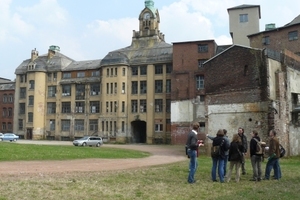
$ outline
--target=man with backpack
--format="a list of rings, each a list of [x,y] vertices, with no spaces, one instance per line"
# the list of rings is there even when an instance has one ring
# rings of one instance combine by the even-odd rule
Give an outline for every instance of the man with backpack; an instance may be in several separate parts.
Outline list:
[[[250,141],[250,155],[251,163],[253,171],[253,175],[252,179],[249,180],[252,181],[261,181],[262,170],[261,169],[262,158],[264,153],[265,146],[266,146],[264,142],[263,144],[258,134],[259,133],[255,130],[253,130],[251,134],[252,135],[252,139]]]

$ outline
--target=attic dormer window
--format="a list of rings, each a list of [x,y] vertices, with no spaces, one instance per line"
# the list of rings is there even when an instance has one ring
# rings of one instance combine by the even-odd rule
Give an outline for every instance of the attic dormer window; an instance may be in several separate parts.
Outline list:
[[[34,70],[35,68],[35,64],[29,64],[27,68],[29,70]]]

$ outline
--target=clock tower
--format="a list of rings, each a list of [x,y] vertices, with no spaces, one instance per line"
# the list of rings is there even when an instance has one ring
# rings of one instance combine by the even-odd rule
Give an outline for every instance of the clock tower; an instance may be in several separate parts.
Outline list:
[[[160,18],[158,10],[154,7],[154,1],[152,0],[146,0],[145,3],[145,7],[141,12],[139,16],[139,31],[134,31],[133,34],[133,42],[134,46],[140,46],[141,44],[142,43],[135,41],[137,40],[141,40],[143,37],[143,39],[152,40],[154,43],[150,42],[147,42],[148,46],[155,43],[155,42],[156,41],[164,41],[164,35],[159,31]]]

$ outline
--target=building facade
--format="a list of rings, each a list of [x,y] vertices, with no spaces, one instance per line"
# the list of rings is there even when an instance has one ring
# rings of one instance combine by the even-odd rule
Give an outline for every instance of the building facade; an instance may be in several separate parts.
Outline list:
[[[250,46],[256,48],[267,48],[272,49],[278,51],[283,51],[287,49],[298,55],[300,55],[300,47],[299,49],[300,43],[299,37],[300,31],[300,15],[284,26],[280,27],[275,27],[275,24],[267,24],[266,26],[266,30],[261,32],[258,32],[253,34],[249,34],[248,37],[250,41]]]
[[[0,77],[0,114],[0,132],[3,133],[9,133],[13,132],[13,127],[14,107],[14,97],[15,83],[12,81]]]
[[[187,134],[190,130],[191,122],[196,121],[200,123],[200,132],[199,136],[205,138],[205,103],[204,105],[205,97],[205,89],[204,84],[205,77],[203,63],[212,57],[217,54],[217,45],[214,40],[204,40],[202,41],[178,42],[173,44],[173,69],[171,82],[172,84],[172,93],[171,98],[172,102],[171,107],[171,120],[172,118],[171,132],[172,144],[184,144],[186,141]]]
[[[160,17],[158,11],[154,6],[154,1],[145,1],[145,7],[139,15],[139,31],[133,31],[132,42],[130,46],[110,52],[103,59],[86,61],[76,61],[60,53],[60,48],[56,46],[50,46],[48,54],[39,56],[37,50],[32,50],[31,58],[24,61],[16,70],[16,102],[15,113],[14,130],[21,138],[30,139],[41,139],[70,140],[87,135],[98,135],[109,141],[141,143],[170,143],[170,137],[171,85],[172,59],[172,45],[165,42],[164,35],[159,31]]]

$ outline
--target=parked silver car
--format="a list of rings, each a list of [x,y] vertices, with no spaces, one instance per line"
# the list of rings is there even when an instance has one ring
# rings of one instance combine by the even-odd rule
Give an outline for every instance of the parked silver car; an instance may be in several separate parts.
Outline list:
[[[76,146],[92,146],[101,147],[99,146],[103,145],[103,141],[101,137],[95,136],[86,136],[84,137],[73,141],[73,145]]]
[[[2,135],[0,135],[0,141],[2,141],[6,140],[12,142],[12,141],[16,142],[19,138],[19,136],[13,133],[6,133]]]

